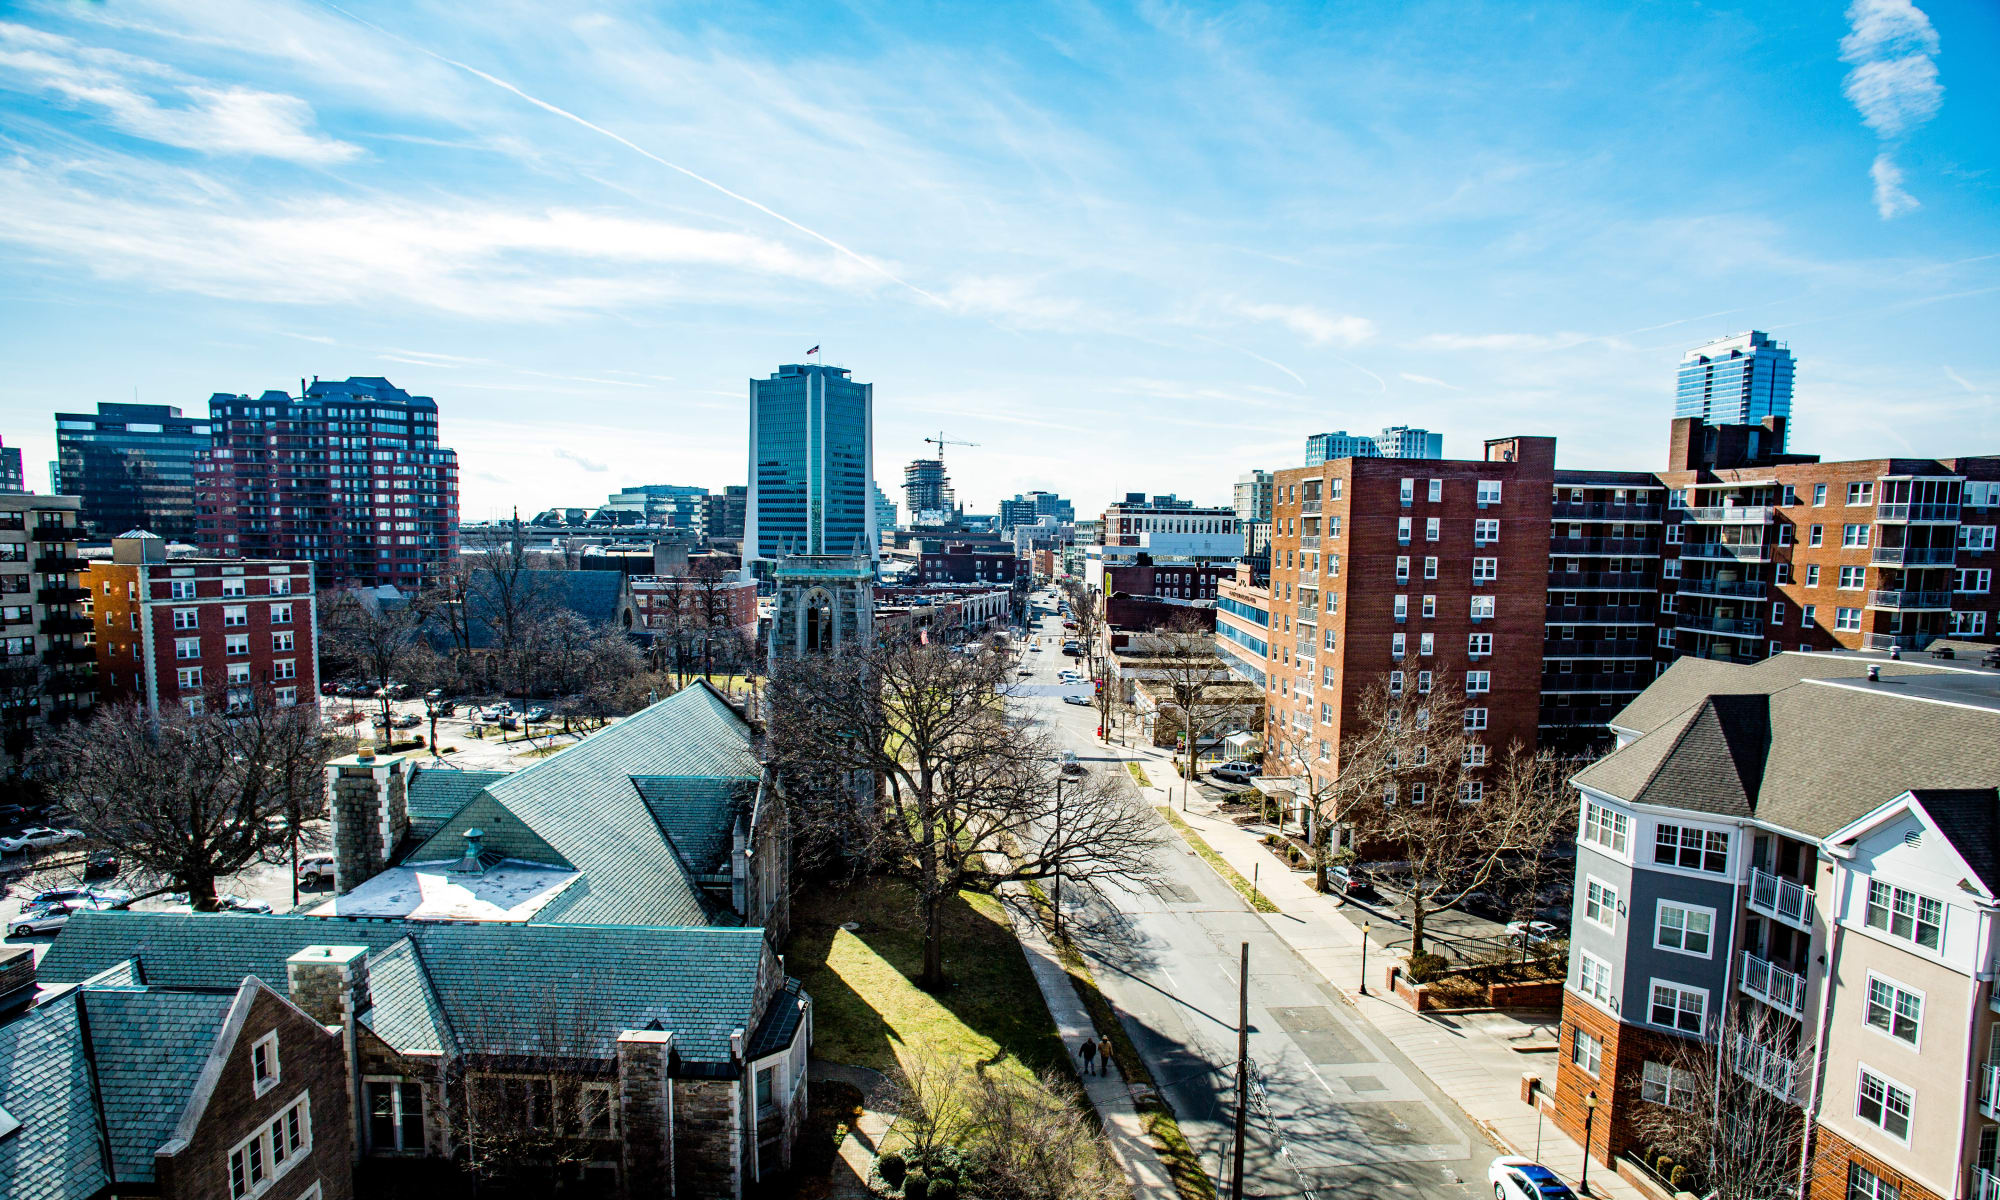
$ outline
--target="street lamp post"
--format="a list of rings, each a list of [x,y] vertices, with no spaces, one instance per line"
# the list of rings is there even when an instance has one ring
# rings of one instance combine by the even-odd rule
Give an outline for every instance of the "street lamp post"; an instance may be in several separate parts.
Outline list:
[[[1362,927],[1363,939],[1361,950],[1361,965],[1359,994],[1365,996],[1369,994],[1366,982],[1366,965],[1370,924],[1365,920]]]
[[[1064,837],[1062,806],[1063,779],[1059,768],[1055,798],[1054,831],[1056,852],[1053,885],[1054,931],[1058,943],[1062,936],[1062,899],[1061,895]]]
[[[1584,1145],[1584,1158],[1579,1189],[1580,1194],[1584,1196],[1591,1195],[1588,1184],[1588,1177],[1592,1128],[1597,1098],[1594,1090],[1587,1093],[1584,1102],[1586,1114]]]

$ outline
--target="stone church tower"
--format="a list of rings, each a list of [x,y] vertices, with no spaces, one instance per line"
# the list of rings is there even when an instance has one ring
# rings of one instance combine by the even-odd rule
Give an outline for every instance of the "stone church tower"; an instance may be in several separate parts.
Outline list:
[[[870,556],[817,555],[788,555],[779,560],[775,570],[776,604],[768,643],[767,674],[774,672],[779,661],[851,646],[867,646],[872,640],[873,581],[876,573]]]

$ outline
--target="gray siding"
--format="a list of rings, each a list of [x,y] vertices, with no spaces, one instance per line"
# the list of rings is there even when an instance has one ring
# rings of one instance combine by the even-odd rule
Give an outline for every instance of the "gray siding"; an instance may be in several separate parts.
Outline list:
[[[1650,983],[1655,978],[1708,991],[1708,1013],[1712,1020],[1726,1003],[1736,909],[1734,884],[1726,878],[1703,878],[1642,867],[1631,872],[1629,896],[1624,900],[1627,912],[1621,930],[1624,947],[1621,986],[1623,1019],[1633,1023],[1649,1023]],[[1659,901],[1663,900],[1713,910],[1709,957],[1705,958],[1655,947],[1655,932]]]

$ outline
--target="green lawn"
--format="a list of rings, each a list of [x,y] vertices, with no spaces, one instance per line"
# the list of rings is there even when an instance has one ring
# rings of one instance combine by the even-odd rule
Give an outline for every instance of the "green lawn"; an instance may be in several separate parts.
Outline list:
[[[947,986],[935,995],[915,986],[922,962],[921,921],[906,885],[894,881],[868,880],[842,891],[813,890],[794,901],[793,931],[786,958],[787,972],[801,979],[814,1000],[815,1054],[822,1058],[886,1071],[920,1047],[933,1048],[959,1061],[1035,1072],[1067,1061],[1042,996],[1000,905],[990,897],[963,892],[944,912]],[[845,921],[859,921],[855,932],[839,928]]]

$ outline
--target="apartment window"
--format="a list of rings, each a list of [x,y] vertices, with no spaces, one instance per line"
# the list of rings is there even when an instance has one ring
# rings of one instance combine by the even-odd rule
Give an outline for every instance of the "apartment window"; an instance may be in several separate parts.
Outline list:
[[[1430,632],[1421,632],[1419,636],[1419,656],[1431,656],[1434,652],[1434,634]]]
[[[1458,796],[1459,800],[1464,803],[1480,803],[1483,799],[1483,781],[1471,780],[1459,783]]]
[[[289,630],[272,633],[272,648],[274,652],[289,652],[295,649],[295,634]]]
[[[1815,564],[1808,564],[1805,571],[1804,585],[1808,587],[1818,587],[1821,567]]]
[[[1865,1018],[1867,1024],[1914,1047],[1918,1044],[1923,1002],[1922,995],[1872,973],[1868,977]]]
[[[1983,635],[1985,631],[1986,615],[1985,611],[1956,611],[1951,614],[1952,619],[1951,630],[1952,634],[1971,635]]]
[[[1438,559],[1434,556],[1424,558],[1424,580],[1434,580],[1438,578]]]
[[[1913,1095],[1910,1091],[1875,1073],[1864,1066],[1860,1068],[1856,1115],[1860,1120],[1877,1126],[1892,1137],[1900,1141],[1908,1142],[1913,1108]]]
[[[1481,743],[1474,742],[1467,745],[1464,754],[1464,765],[1473,768],[1484,767],[1488,761],[1488,747]]]
[[[1603,1004],[1609,1004],[1611,1000],[1611,970],[1609,964],[1586,952],[1580,952],[1578,989],[1582,994]]]
[[[1995,526],[1960,526],[1958,534],[1958,548],[1974,552],[1989,551],[1995,548]]]
[[[1838,588],[1846,590],[1856,590],[1864,587],[1865,568],[1858,565],[1844,565],[1839,567]]]
[[[1575,1028],[1572,1035],[1571,1060],[1573,1064],[1593,1077],[1598,1075],[1601,1068],[1603,1045],[1601,1040],[1579,1028]]]
[[[1426,802],[1427,786],[1425,782],[1415,782],[1410,785],[1410,804],[1415,805],[1420,805]]]
[[[201,716],[205,710],[205,703],[202,696],[197,695],[185,698],[181,701],[188,716]]]
[[[175,638],[176,657],[180,659],[199,659],[201,655],[201,641],[199,637]]]
[[[293,606],[289,603],[274,603],[269,606],[269,619],[272,624],[287,624],[291,622]]]
[[[250,668],[248,663],[231,663],[226,665],[226,682],[231,685],[245,685],[250,683]]]
[[[1861,609],[1848,607],[1837,607],[1834,628],[1838,631],[1859,631],[1861,627]]]
[[[1821,547],[1824,543],[1824,526],[1820,524],[1813,524],[1809,526],[1808,543],[1809,547]]]
[[[1850,482],[1847,486],[1847,497],[1846,502],[1848,506],[1873,505],[1874,486],[1873,482]]]
[[[1706,991],[1656,979],[1652,981],[1649,1021],[1656,1025],[1689,1033],[1700,1033],[1703,1028],[1708,995]]]
[[[252,1045],[251,1060],[253,1079],[253,1091],[256,1096],[262,1096],[279,1082],[280,1076],[278,1053],[278,1033],[274,1031],[259,1039]]]
[[[1342,500],[1344,485],[1344,479],[1335,478],[1328,481],[1328,499],[1334,501]]]
[[[169,599],[195,599],[195,584],[193,580],[169,580]]]
[[[1783,485],[1781,489],[1781,498],[1780,502],[1782,506],[1796,506],[1798,502],[1796,491],[1792,485]]]
[[[247,634],[232,634],[225,636],[225,654],[229,656],[249,655],[249,638]]]
[[[1341,537],[1341,517],[1336,514],[1326,516],[1325,524],[1326,535],[1329,539]]]
[[[1641,1100],[1683,1110],[1692,1110],[1698,1100],[1699,1082],[1692,1072],[1666,1064],[1647,1061],[1642,1063],[1641,1086]]]
[[[1427,619],[1433,619],[1436,614],[1436,594],[1427,594],[1422,597],[1422,616]]]
[[[1472,581],[1476,584],[1491,582],[1497,578],[1497,557],[1475,557],[1472,561]]]
[[[172,627],[177,630],[190,630],[198,628],[198,610],[191,608],[173,610],[173,616]]]
[[[312,1149],[309,1096],[303,1094],[275,1118],[236,1146],[228,1155],[230,1196],[235,1200],[250,1200],[265,1193],[298,1162],[307,1157]]]
[[[1824,483],[1818,483],[1813,486],[1813,504],[1816,508],[1825,506],[1827,497],[1828,485]]]
[[[1848,1180],[1845,1200],[1900,1200],[1899,1188],[1885,1181],[1860,1164],[1850,1162],[1848,1169]]]
[[[1611,886],[1593,878],[1588,880],[1584,900],[1584,917],[1608,931],[1615,931],[1617,903],[1617,890]]]
[[[1465,689],[1467,695],[1485,694],[1490,692],[1490,670],[1467,671]]]
[[[222,582],[222,594],[226,597],[240,597],[246,595],[246,581],[242,578],[225,578]]]
[[[1468,655],[1474,659],[1492,654],[1493,635],[1489,633],[1473,633],[1468,635]]]
[[[1795,527],[1787,522],[1777,525],[1777,544],[1784,546],[1793,544],[1795,540]]]
[[[202,686],[202,668],[197,667],[185,667],[177,669],[177,680],[180,690],[199,690]]]
[[[1494,480],[1480,480],[1477,485],[1476,500],[1479,505],[1483,506],[1500,503],[1502,498],[1502,481]]]
[[[1442,496],[1442,479],[1432,478],[1428,480],[1427,498],[1430,503],[1440,503]]]
[[[272,680],[283,680],[296,678],[297,674],[294,659],[280,659],[272,662]]]
[[[1398,594],[1393,599],[1393,611],[1394,619],[1400,622],[1406,620],[1408,609],[1408,596]]]
[[[400,1079],[370,1079],[364,1083],[364,1102],[368,1113],[367,1126],[368,1149],[378,1152],[420,1151],[424,1149],[422,1087],[417,1083]]]
[[[1675,645],[1674,631],[1670,629],[1660,629],[1658,635],[1658,645],[1665,649],[1673,649]]]
[[[1483,707],[1468,707],[1463,710],[1463,723],[1465,732],[1473,732],[1482,731],[1487,728],[1488,716],[1488,710]]]
[[[1790,563],[1779,563],[1774,566],[1775,582],[1781,585],[1792,583]]]
[[[1624,854],[1632,832],[1632,818],[1593,800],[1585,800],[1584,805],[1584,841],[1615,854]]]
[[[1328,577],[1337,577],[1340,573],[1341,560],[1339,554],[1330,554],[1325,556],[1325,572]]]
[[[269,579],[268,593],[272,595],[285,595],[291,593],[291,579],[283,577]]]
[[[1329,626],[1324,632],[1324,648],[1328,650],[1333,650],[1337,649],[1337,631]],[[1333,668],[1329,667],[1329,673]]]
[[[1679,559],[1667,559],[1662,562],[1662,578],[1669,580],[1678,580],[1681,576],[1681,564]]]
[[[1440,540],[1440,518],[1432,517],[1426,520],[1426,540],[1430,542],[1436,542]]]
[[[1654,947],[1706,958],[1711,955],[1714,910],[1683,905],[1663,900],[1658,904]]]
[[[1397,556],[1395,578],[1397,583],[1401,584],[1409,582],[1410,572],[1410,560],[1408,556]]]
[[[1418,674],[1418,694],[1428,694],[1432,691],[1433,681],[1433,672],[1429,670],[1420,670]],[[1430,635],[1426,634],[1424,637],[1427,644]],[[1422,653],[1429,653],[1427,647]]]
[[[1406,634],[1398,632],[1392,635],[1392,656],[1399,660],[1407,654],[1406,642]]]
[[[1323,701],[1320,705],[1320,723],[1324,725],[1331,725],[1332,709],[1331,704]]]
[[[1499,533],[1499,519],[1491,519],[1481,518],[1475,519],[1474,544],[1482,546],[1497,542]]]
[[[1665,543],[1671,545],[1680,545],[1685,543],[1685,529],[1680,525],[1676,524],[1667,526],[1665,532]]]
[[[1726,870],[1729,840],[1728,833],[1662,823],[1656,827],[1655,863],[1720,874]]]
[[[1496,612],[1496,598],[1489,595],[1478,595],[1470,598],[1470,616],[1474,621],[1492,619]]]
[[[1390,697],[1400,697],[1404,690],[1404,673],[1400,670],[1392,670],[1389,674],[1388,689]]]
[[[247,609],[243,607],[224,607],[223,612],[223,623],[225,627],[247,625]]]
[[[1774,602],[1771,611],[1771,621],[1774,626],[1782,624],[1787,616],[1787,606],[1781,602]]]
[[[1398,544],[1408,545],[1411,539],[1412,521],[1411,517],[1401,517],[1398,523]]]
[[[1991,568],[1962,568],[1957,571],[1955,590],[1960,593],[1983,594],[1990,590],[1992,573]]]
[[[1414,478],[1403,478],[1400,482],[1400,502],[1405,505],[1412,504],[1414,496]]]
[[[1848,523],[1843,526],[1843,548],[1865,548],[1869,546],[1871,526],[1859,523]]]
[[[274,688],[274,696],[276,707],[289,707],[297,704],[297,688],[291,686]]]
[[[1892,936],[1934,951],[1940,948],[1943,913],[1941,901],[1872,879],[1869,884],[1865,921],[1869,927],[1887,932]]]

